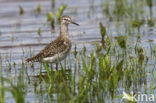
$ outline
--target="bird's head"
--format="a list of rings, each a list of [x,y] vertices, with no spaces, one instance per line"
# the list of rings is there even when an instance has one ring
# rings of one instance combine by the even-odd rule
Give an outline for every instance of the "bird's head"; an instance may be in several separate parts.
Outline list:
[[[72,19],[68,16],[62,16],[61,19],[61,23],[64,24],[69,25],[67,24],[71,24],[80,25],[72,21]]]

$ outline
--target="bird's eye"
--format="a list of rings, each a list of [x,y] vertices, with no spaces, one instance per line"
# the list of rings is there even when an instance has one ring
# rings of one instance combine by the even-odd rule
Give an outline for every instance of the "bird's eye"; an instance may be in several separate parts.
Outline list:
[[[63,19],[67,21],[69,19],[65,18]]]

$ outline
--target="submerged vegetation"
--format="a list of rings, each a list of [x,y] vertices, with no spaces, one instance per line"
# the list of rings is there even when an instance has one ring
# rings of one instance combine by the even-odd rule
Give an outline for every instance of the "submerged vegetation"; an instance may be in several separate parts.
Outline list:
[[[98,31],[96,35],[102,38],[93,43],[89,44],[91,47],[87,46],[87,42],[85,41],[82,46],[79,42],[74,45],[71,53],[69,58],[59,63],[59,70],[54,70],[55,66],[45,62],[41,64],[39,63],[35,63],[31,65],[25,62],[25,58],[28,58],[28,56],[32,56],[34,52],[31,47],[28,51],[23,50],[22,59],[20,59],[21,63],[12,62],[12,54],[6,56],[4,60],[4,54],[1,54],[0,59],[0,103],[5,103],[7,100],[7,95],[11,96],[16,103],[32,102],[47,103],[55,102],[60,103],[128,103],[137,103],[146,101],[140,101],[132,99],[131,95],[132,91],[135,94],[145,94],[149,95],[154,94],[154,97],[151,96],[149,100],[154,103],[156,96],[156,76],[155,78],[156,70],[156,46],[151,45],[154,40],[150,40],[151,42],[150,47],[146,47],[143,43],[142,38],[145,35],[141,28],[145,25],[154,26],[155,22],[152,10],[152,0],[106,0],[104,4],[101,0],[101,9],[103,13],[102,20],[100,17],[100,23],[97,18]],[[55,25],[59,25],[55,21],[55,17],[58,23],[64,11],[67,7],[67,5],[61,5],[56,13],[49,11],[45,13],[45,17],[50,25],[52,30],[56,29]],[[150,10],[150,14],[146,17],[143,7],[148,6]],[[39,27],[36,34],[40,35],[44,30],[44,28]],[[40,15],[41,12],[41,5],[39,4],[36,10]],[[115,37],[113,34],[109,24],[111,24],[114,26],[113,31],[115,31]],[[53,9],[56,7],[55,0],[51,0]],[[91,3],[91,7],[94,9],[96,8],[93,0]],[[21,16],[24,12],[23,8],[20,6],[20,14]],[[103,17],[108,19],[107,23],[103,23]],[[122,99],[123,95],[127,95],[127,99]],[[40,71],[36,74],[30,74],[38,71],[36,70]],[[34,96],[30,100],[30,94]],[[96,11],[94,14],[92,11],[92,15],[96,15]]]

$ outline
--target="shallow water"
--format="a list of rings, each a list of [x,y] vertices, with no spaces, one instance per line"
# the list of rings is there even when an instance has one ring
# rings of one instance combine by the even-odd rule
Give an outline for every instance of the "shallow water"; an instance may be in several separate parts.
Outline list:
[[[67,4],[68,6],[64,13],[65,15],[69,15],[74,21],[80,24],[80,26],[76,26],[70,25],[69,28],[69,32],[72,43],[77,45],[77,50],[80,51],[82,50],[84,45],[86,46],[87,50],[87,54],[94,51],[95,47],[94,42],[100,42],[101,36],[99,26],[100,20],[107,27],[108,31],[108,35],[113,38],[121,34],[123,35],[125,31],[123,23],[118,24],[118,28],[116,28],[116,22],[109,22],[108,17],[103,14],[101,7],[101,3],[107,0],[97,0],[94,3],[94,8],[91,8],[91,0],[80,0],[76,1],[70,0],[56,0],[55,4],[55,8],[51,9],[50,0],[12,0],[1,0],[0,3],[0,51],[2,59],[3,75],[5,77],[10,76],[14,77],[16,74],[16,72],[20,72],[21,65],[22,59],[26,59],[26,58],[30,57],[30,47],[34,54],[38,53],[43,47],[56,38],[59,34],[59,25],[55,22],[56,29],[52,33],[50,25],[48,25],[46,15],[47,12],[54,11],[54,12],[63,4]],[[146,50],[146,55],[150,54],[150,44],[153,48],[156,44],[156,27],[150,27],[146,24],[141,27],[140,31],[141,37],[141,44]],[[26,96],[26,101],[39,102],[37,101],[40,96],[34,94],[33,85],[29,84],[27,89],[28,92]],[[133,35],[129,35],[128,38],[129,44],[133,45],[136,40],[136,32],[134,32]],[[151,58],[148,67],[148,73],[153,69],[153,65],[155,65],[156,61]],[[10,103],[14,101],[10,93],[7,93],[6,96],[7,98],[5,102]],[[33,70],[30,68],[27,69],[28,75],[32,76],[40,70]],[[38,14],[34,11],[39,3],[41,4],[41,14]],[[19,15],[19,5],[21,5],[25,11],[23,15]],[[9,61],[13,69],[10,70],[8,69],[8,65],[7,61]],[[71,54],[71,55],[66,59],[70,61],[75,57]],[[154,0],[153,5],[153,10],[156,10],[156,3]],[[38,28],[41,28],[41,35],[38,35],[37,32]],[[13,65],[14,61],[17,65],[16,70],[14,69]],[[156,11],[153,11],[153,16],[155,20],[156,15]],[[148,13],[148,7],[144,7],[146,13]],[[39,68],[38,63],[35,63],[35,68]],[[74,45],[73,45],[71,51],[74,51]],[[46,95],[42,97],[46,99]],[[151,78],[149,73],[148,78]],[[154,69],[154,75],[156,72]],[[156,90],[154,93],[156,94]]]

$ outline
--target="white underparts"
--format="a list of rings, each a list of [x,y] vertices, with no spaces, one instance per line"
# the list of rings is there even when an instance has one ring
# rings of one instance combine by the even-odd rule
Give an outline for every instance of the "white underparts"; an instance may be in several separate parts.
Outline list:
[[[70,52],[70,48],[61,53],[56,54],[51,57],[49,57],[43,58],[44,61],[52,63],[57,63],[64,59],[69,53]]]

